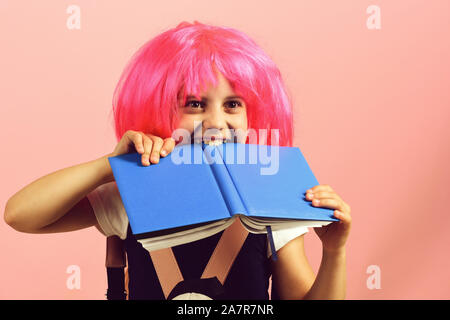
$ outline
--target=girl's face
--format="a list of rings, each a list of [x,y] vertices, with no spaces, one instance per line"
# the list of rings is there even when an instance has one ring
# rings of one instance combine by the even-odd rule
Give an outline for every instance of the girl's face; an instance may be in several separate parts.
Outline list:
[[[231,142],[235,136],[235,142],[241,143],[245,143],[247,128],[247,119],[246,104],[242,97],[237,96],[226,79],[218,71],[218,85],[215,87],[209,86],[206,92],[202,92],[200,101],[188,92],[185,103],[179,99],[179,109],[180,121],[177,128],[188,130],[191,135],[191,143],[200,141],[194,141],[194,130],[195,132],[195,138],[199,137],[206,141],[223,139]]]

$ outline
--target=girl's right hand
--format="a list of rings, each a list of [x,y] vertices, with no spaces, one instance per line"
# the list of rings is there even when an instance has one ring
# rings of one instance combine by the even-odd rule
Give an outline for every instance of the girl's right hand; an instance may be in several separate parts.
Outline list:
[[[114,150],[110,155],[112,157],[132,152],[137,152],[142,155],[141,161],[144,166],[150,165],[150,161],[155,164],[159,162],[160,157],[165,157],[171,152],[175,146],[175,140],[171,137],[165,139],[138,131],[128,130],[124,134]]]

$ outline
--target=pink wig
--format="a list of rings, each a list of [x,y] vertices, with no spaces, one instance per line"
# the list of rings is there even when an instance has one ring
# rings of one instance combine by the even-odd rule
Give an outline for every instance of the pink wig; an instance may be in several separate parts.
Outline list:
[[[209,83],[217,85],[217,75],[214,70],[215,67],[227,79],[235,93],[243,97],[247,106],[248,129],[267,129],[267,144],[271,144],[271,129],[279,129],[279,146],[292,146],[293,123],[291,99],[286,90],[280,72],[273,61],[255,42],[242,32],[231,28],[206,25],[194,20],[194,24],[182,22],[175,28],[164,32],[147,42],[135,53],[125,68],[114,91],[113,106],[116,137],[119,141],[126,130],[135,130],[165,138],[169,137],[177,127],[180,95],[185,100],[187,93],[199,96]]]

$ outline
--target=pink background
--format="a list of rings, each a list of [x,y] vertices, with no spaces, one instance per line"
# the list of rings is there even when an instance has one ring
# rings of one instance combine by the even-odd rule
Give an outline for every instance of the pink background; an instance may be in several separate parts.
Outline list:
[[[0,24],[2,48],[0,52],[1,88],[0,128],[2,144],[0,199],[3,213],[7,199],[27,184],[48,173],[100,157],[114,149],[115,140],[109,115],[113,90],[125,64],[138,47],[153,36],[185,20],[229,26],[242,30],[255,39],[277,63],[293,96],[295,105],[295,145],[300,147],[320,182],[331,185],[352,207],[353,225],[347,248],[348,299],[450,299],[449,215],[450,147],[450,2],[446,0],[422,1],[275,1],[271,0],[187,1],[126,1],[38,1],[0,1]],[[0,226],[1,259],[0,270],[0,299],[104,299],[106,284],[104,237],[94,228],[64,234],[36,235],[16,232],[1,221]],[[312,228],[306,238],[307,254],[316,272],[321,258],[321,244]],[[69,15],[65,10],[73,3],[81,8],[81,30],[70,30],[65,26]],[[67,269],[71,264],[81,267],[81,288],[70,290],[66,287]],[[372,265],[380,266],[382,288],[370,290],[367,286],[367,268]],[[365,11],[372,4],[381,8],[381,29],[370,30],[365,24],[370,15]]]

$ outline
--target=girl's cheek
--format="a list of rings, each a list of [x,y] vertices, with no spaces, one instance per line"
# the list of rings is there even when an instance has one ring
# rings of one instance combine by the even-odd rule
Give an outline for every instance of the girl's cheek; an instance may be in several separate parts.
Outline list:
[[[196,121],[196,119],[192,117],[190,117],[182,116],[182,117],[179,122],[178,127],[178,128],[182,129],[187,130],[192,133],[194,130],[194,121]],[[198,119],[197,121],[199,121]]]

